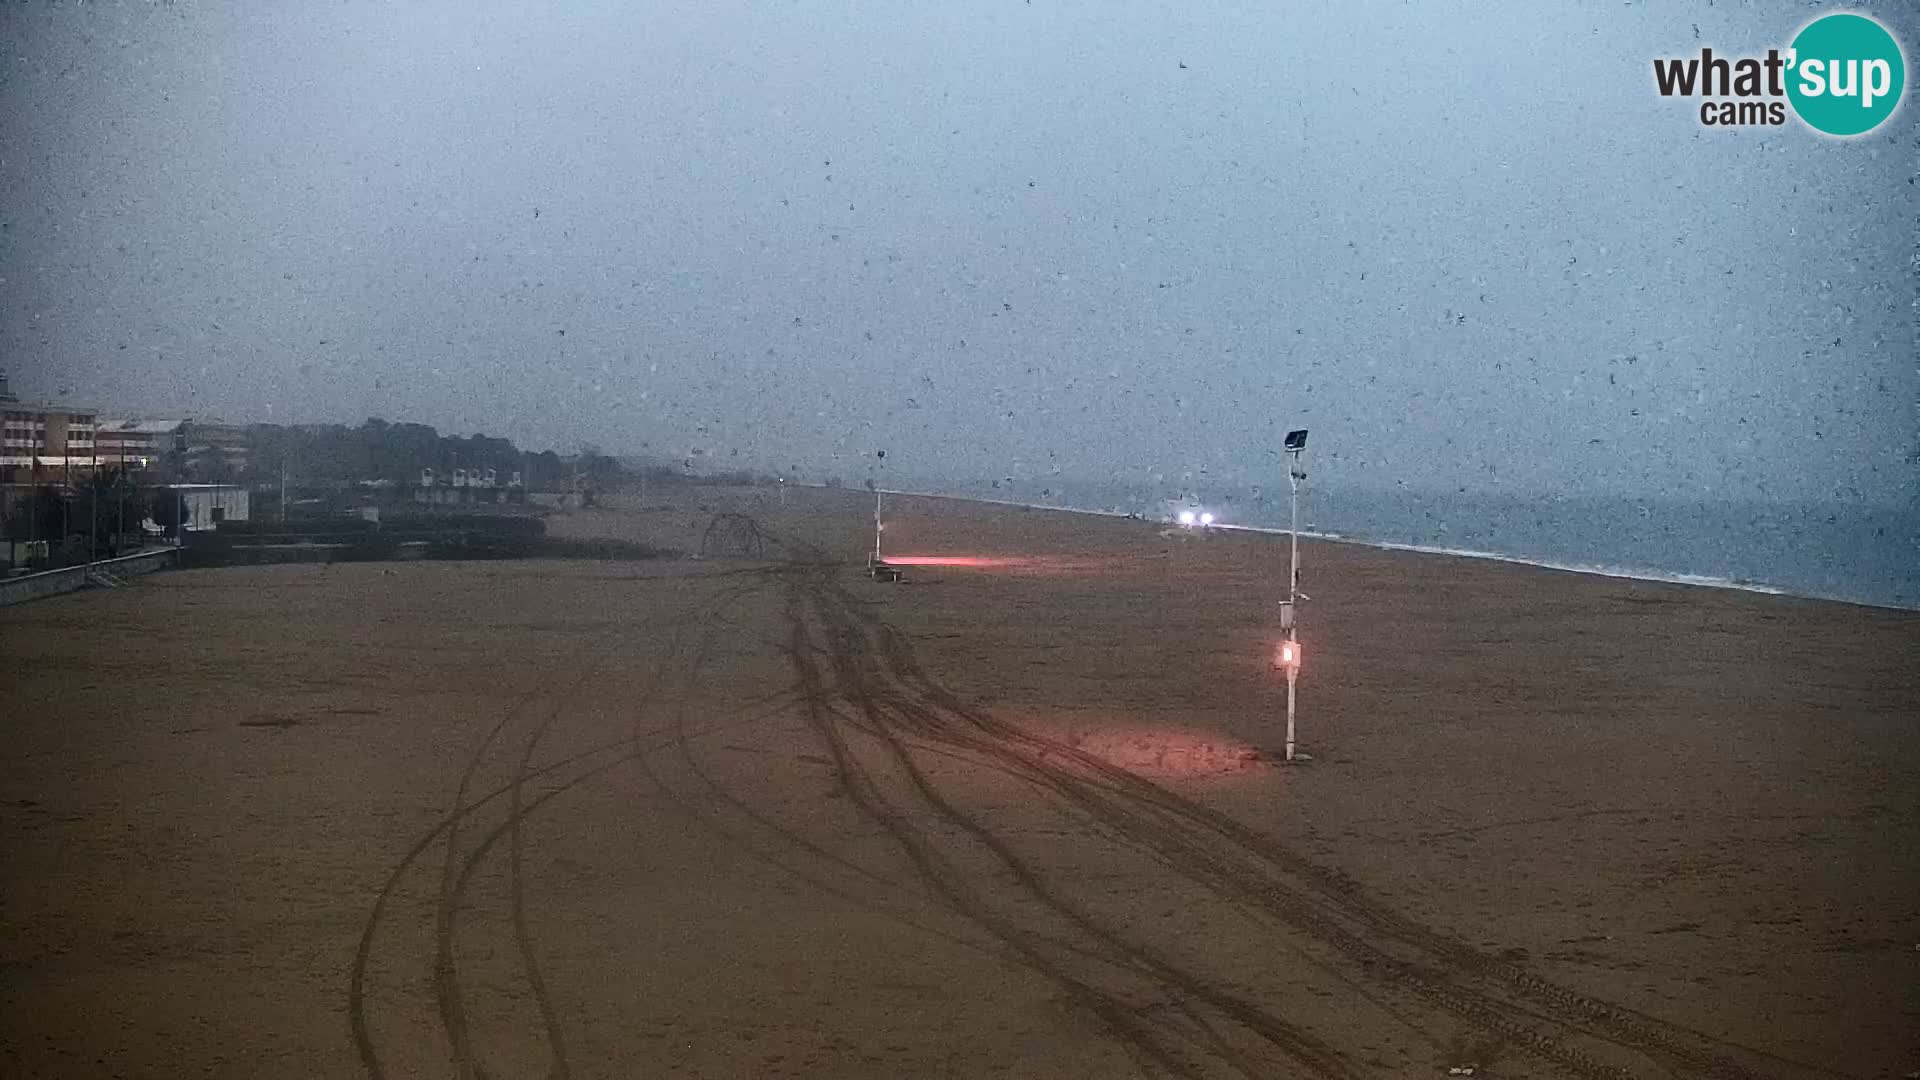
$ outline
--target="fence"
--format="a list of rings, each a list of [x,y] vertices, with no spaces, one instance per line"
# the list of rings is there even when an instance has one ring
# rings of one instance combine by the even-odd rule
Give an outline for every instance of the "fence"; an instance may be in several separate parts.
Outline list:
[[[77,566],[31,574],[0,581],[0,607],[36,598],[75,591],[98,579],[114,580],[143,575],[175,565],[177,553],[176,549],[164,549]]]

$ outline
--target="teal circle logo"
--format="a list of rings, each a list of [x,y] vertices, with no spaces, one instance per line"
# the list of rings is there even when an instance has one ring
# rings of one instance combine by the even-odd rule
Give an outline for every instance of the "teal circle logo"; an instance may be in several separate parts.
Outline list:
[[[1905,82],[1905,60],[1898,42],[1876,20],[1859,14],[1837,13],[1818,18],[1804,27],[1792,42],[1787,62],[1789,74],[1787,93],[1794,110],[1806,124],[1825,134],[1842,137],[1861,135],[1874,130],[1892,115],[1901,100]]]

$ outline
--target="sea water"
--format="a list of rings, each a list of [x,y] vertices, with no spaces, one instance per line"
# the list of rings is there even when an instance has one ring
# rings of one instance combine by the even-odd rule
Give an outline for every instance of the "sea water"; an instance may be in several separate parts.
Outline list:
[[[1357,542],[1507,559],[1590,572],[1756,589],[1920,610],[1920,508],[1831,503],[1716,502],[1583,496],[1513,497],[1457,492],[1318,489],[1310,485],[1302,489],[1301,528]],[[1289,511],[1287,487],[1224,487],[1200,494],[1064,481],[1041,486],[938,485],[937,493],[1067,509],[1137,514],[1158,519],[1174,499],[1190,495],[1225,524],[1268,529],[1287,527]]]

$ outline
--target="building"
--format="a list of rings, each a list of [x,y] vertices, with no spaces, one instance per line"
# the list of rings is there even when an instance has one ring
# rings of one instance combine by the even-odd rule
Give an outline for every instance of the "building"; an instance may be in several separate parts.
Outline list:
[[[237,479],[244,474],[249,463],[253,440],[250,426],[209,421],[191,420],[181,425],[186,474],[199,480],[224,482]]]
[[[508,473],[503,483],[500,471],[494,468],[454,468],[450,473],[439,473],[431,467],[422,469],[419,484],[411,490],[414,502],[441,505],[456,505],[522,503],[527,501],[522,474],[516,470]]]
[[[49,483],[63,480],[77,470],[91,470],[97,466],[95,435],[97,410],[21,402],[9,390],[4,373],[0,373],[0,483],[13,484]]]
[[[115,467],[137,472],[162,469],[177,460],[177,455],[185,449],[185,422],[176,420],[128,420],[101,418],[96,420],[94,444],[101,467]]]
[[[250,516],[249,492],[242,486],[223,484],[172,484],[165,487],[178,501],[177,503],[186,532],[214,530],[223,521],[247,521]]]

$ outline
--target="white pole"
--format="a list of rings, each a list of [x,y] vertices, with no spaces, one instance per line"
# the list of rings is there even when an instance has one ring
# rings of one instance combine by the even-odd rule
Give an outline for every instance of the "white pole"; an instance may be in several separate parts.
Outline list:
[[[97,561],[98,506],[99,484],[98,429],[96,425],[92,454],[92,467],[89,473],[89,496],[91,519],[89,541],[89,563]]]
[[[1287,666],[1287,706],[1285,752],[1285,760],[1294,762],[1296,755],[1296,689],[1299,658],[1297,638],[1299,554],[1298,537],[1298,489],[1300,476],[1299,453],[1294,451],[1289,464],[1290,502],[1290,565],[1288,613],[1286,632],[1291,654],[1291,661]]]
[[[1289,603],[1297,601],[1297,585],[1299,570],[1298,525],[1298,488],[1297,469],[1290,469],[1291,501],[1291,520],[1290,529],[1291,551],[1289,589]]]
[[[886,454],[886,450],[879,450],[869,465],[869,485],[875,495],[874,526],[874,544],[871,569],[877,577],[882,559],[882,518],[883,494],[878,482],[879,468],[883,465]]]
[[[1287,704],[1285,746],[1285,759],[1292,762],[1295,758],[1296,734],[1295,727],[1295,712],[1297,669],[1290,665],[1287,672]],[[1292,631],[1288,631],[1291,638]]]

